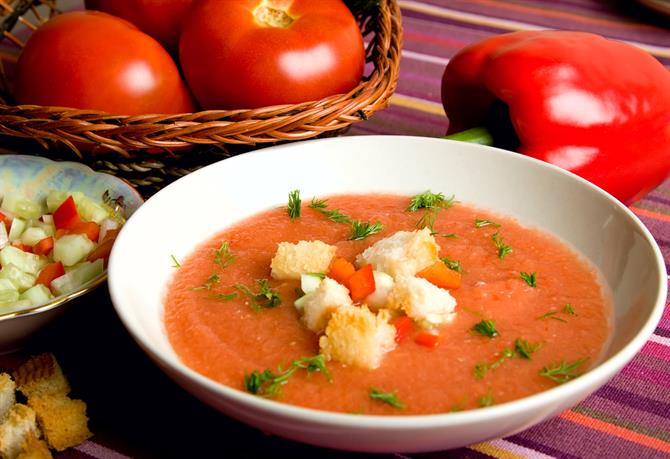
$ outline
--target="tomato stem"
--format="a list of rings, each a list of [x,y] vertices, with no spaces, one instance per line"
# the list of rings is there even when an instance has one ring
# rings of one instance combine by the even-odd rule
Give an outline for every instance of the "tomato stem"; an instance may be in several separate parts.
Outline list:
[[[288,28],[293,23],[294,19],[284,10],[264,5],[262,5],[255,10],[254,15],[257,21],[264,26],[280,28]]]

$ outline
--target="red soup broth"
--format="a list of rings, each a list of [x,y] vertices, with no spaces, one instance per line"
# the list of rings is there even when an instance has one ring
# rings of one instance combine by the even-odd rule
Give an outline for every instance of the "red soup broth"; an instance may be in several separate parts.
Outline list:
[[[597,363],[611,333],[611,302],[595,270],[579,254],[552,235],[523,226],[513,219],[457,203],[439,212],[433,225],[441,256],[461,262],[462,286],[450,292],[457,301],[455,319],[439,327],[441,342],[433,348],[417,344],[411,334],[385,356],[380,367],[372,370],[343,365],[329,360],[330,382],[323,374],[296,371],[273,399],[286,403],[329,411],[374,414],[428,414],[475,408],[511,401],[555,387],[560,383],[540,374],[545,370],[579,361],[584,362],[568,374],[580,374]],[[384,230],[361,241],[349,241],[350,225],[333,222],[303,201],[301,216],[291,221],[285,207],[269,210],[237,223],[198,247],[176,271],[166,296],[164,318],[170,342],[183,362],[199,373],[234,388],[245,391],[244,376],[254,371],[286,369],[297,359],[319,354],[318,336],[303,326],[294,304],[299,281],[278,281],[270,278],[270,263],[280,241],[319,240],[337,246],[337,254],[350,260],[378,240],[402,230],[413,231],[426,210],[407,212],[410,197],[390,195],[344,195],[329,197],[327,206],[360,221],[383,222]],[[242,284],[257,292],[257,279],[268,279],[269,285],[278,291],[283,302],[277,307],[255,312],[245,294],[228,301],[214,295],[239,291],[233,286]],[[400,409],[369,397],[370,388],[393,393],[405,407]],[[518,338],[538,347],[528,360],[504,351],[513,349]],[[493,320],[500,335],[492,338],[473,332],[472,327],[483,320]],[[235,259],[215,264],[215,252],[224,242]],[[535,288],[522,279],[520,272],[537,274]],[[501,258],[498,250],[502,244],[513,250]],[[219,275],[219,282],[210,282],[213,272]],[[488,368],[484,375],[474,369],[478,366]]]

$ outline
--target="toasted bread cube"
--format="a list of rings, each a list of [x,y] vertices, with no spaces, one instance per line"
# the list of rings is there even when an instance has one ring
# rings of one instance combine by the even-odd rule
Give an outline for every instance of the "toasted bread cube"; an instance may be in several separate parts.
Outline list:
[[[434,263],[438,259],[439,247],[428,228],[414,231],[400,231],[388,237],[378,241],[356,257],[357,265],[373,264],[374,270],[385,272],[393,277],[412,276],[422,269]]]
[[[36,422],[36,416],[34,410],[23,404],[15,403],[10,410],[5,421],[0,426],[0,456],[4,459],[14,459],[18,456],[22,449],[23,444],[29,434],[39,435]]]
[[[301,303],[302,309],[302,320],[307,328],[318,334],[323,332],[334,311],[339,308],[353,305],[348,289],[333,279],[326,277],[321,282],[316,290],[306,295]]]
[[[6,373],[0,373],[0,423],[5,420],[11,408],[14,404],[16,400],[15,395],[15,390],[16,386],[10,375]]]
[[[395,327],[389,323],[390,315],[389,310],[381,310],[375,315],[365,305],[361,307],[352,306],[340,308],[335,311],[327,325],[325,335],[320,338],[319,343],[321,352],[329,360],[336,360],[346,365],[351,365],[368,369],[373,369],[379,367],[385,354],[393,350],[396,345],[395,341],[396,331]]]
[[[88,428],[88,418],[86,414],[86,405],[84,401],[71,399],[67,395],[60,393],[54,394],[41,394],[30,397],[28,403],[36,414],[39,425],[49,446],[59,451],[78,445],[92,436]]]
[[[26,437],[21,447],[21,450],[16,459],[50,459],[53,457],[46,442],[39,438],[35,434],[31,432]]]
[[[70,386],[53,354],[49,353],[44,353],[32,358],[25,363],[14,372],[14,376],[18,390],[28,397],[39,394],[45,394],[60,393],[67,394],[70,390]]]
[[[436,286],[425,279],[412,276],[397,278],[388,300],[388,309],[403,310],[407,316],[424,326],[430,327],[442,324],[448,321],[453,317],[456,301],[452,296],[449,291]]]
[[[271,276],[276,279],[281,280],[286,280],[290,279],[299,280],[302,273],[326,273],[334,256],[336,251],[336,247],[317,240],[318,241],[300,241],[297,243],[282,242],[278,244],[277,250],[271,262]]]

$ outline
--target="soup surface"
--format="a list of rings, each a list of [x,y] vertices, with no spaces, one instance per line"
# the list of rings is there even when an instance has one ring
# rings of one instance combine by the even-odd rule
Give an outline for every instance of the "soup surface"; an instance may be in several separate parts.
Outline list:
[[[309,207],[309,201],[303,200],[300,218],[290,219],[286,207],[266,211],[230,227],[196,249],[176,270],[165,299],[165,322],[170,342],[184,363],[207,377],[241,390],[248,390],[244,377],[268,369],[276,376],[297,360],[319,354],[319,336],[304,326],[294,303],[299,294],[300,281],[280,281],[270,278],[270,265],[279,243],[318,240],[337,246],[337,255],[351,261],[374,242],[400,231],[412,231],[429,221],[444,261],[458,262],[462,273],[461,286],[450,291],[457,303],[453,320],[438,327],[440,342],[435,346],[417,343],[418,325],[387,355],[375,370],[343,365],[334,360],[326,362],[329,375],[297,369],[273,395],[274,399],[295,405],[339,412],[374,414],[429,414],[476,408],[506,402],[546,390],[581,374],[597,362],[610,334],[611,304],[595,270],[575,252],[553,236],[523,226],[511,218],[456,203],[448,208],[407,212],[410,197],[389,195],[345,195],[329,197],[326,209],[337,210],[356,220],[383,223],[383,230],[362,240],[349,240],[351,225],[330,221],[324,213]],[[239,288],[240,284],[257,294],[260,279],[268,279],[268,285],[280,295],[281,305],[257,310],[251,307],[254,301]],[[485,333],[482,321],[494,326],[495,333]],[[370,397],[372,389],[386,396]]]

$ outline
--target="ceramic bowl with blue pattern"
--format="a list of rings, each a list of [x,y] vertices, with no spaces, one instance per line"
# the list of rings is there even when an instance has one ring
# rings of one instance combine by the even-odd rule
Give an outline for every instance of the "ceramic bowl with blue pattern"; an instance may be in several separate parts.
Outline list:
[[[102,202],[104,197],[109,202],[113,202],[118,212],[127,220],[143,202],[142,197],[132,186],[123,180],[112,175],[96,172],[83,164],[72,162],[58,162],[41,157],[22,155],[0,155],[0,199],[8,193],[18,192],[27,198],[36,201],[44,200],[50,191],[79,192],[94,200]],[[20,346],[25,339],[60,313],[67,302],[88,292],[106,280],[106,269],[102,274],[91,280],[76,290],[56,297],[46,303],[37,306],[18,309],[9,308],[0,312],[0,352],[12,350]]]

